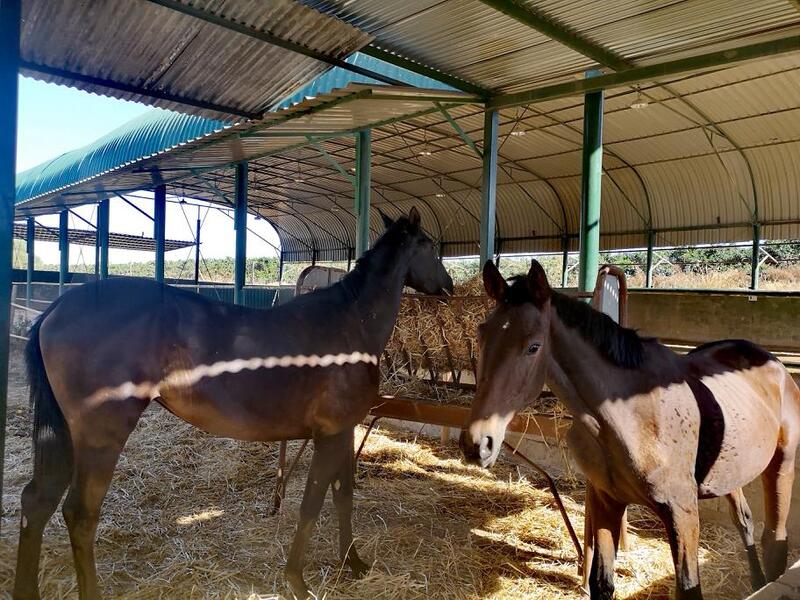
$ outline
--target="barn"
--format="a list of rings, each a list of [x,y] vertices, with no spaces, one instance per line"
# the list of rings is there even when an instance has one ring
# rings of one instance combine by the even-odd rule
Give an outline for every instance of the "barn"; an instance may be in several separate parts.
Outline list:
[[[251,0],[63,0],[0,0],[0,203],[4,208],[0,262],[0,362],[9,362],[14,309],[35,312],[33,254],[36,241],[58,241],[62,257],[53,297],[82,280],[69,270],[70,243],[95,247],[97,280],[109,278],[108,248],[139,248],[155,254],[155,279],[163,282],[166,252],[200,245],[200,222],[190,241],[165,238],[166,203],[198,200],[230,209],[236,234],[234,283],[212,293],[232,303],[263,309],[287,292],[246,285],[247,215],[266,220],[278,234],[280,266],[336,263],[349,270],[384,232],[383,216],[398,219],[414,207],[442,259],[478,256],[480,263],[517,255],[558,255],[560,270],[551,283],[581,297],[606,289],[596,281],[604,252],[641,249],[645,285],[628,289],[616,281],[618,319],[681,350],[719,338],[752,338],[794,368],[800,349],[797,292],[759,291],[761,267],[774,246],[800,236],[800,7],[794,0],[766,0],[754,4],[723,0],[582,3],[559,0],[416,0],[409,2],[282,0],[267,5]],[[474,329],[488,306],[481,289],[464,292],[461,300],[405,299],[398,327],[384,359],[384,386],[371,417],[406,426],[405,433],[380,429],[363,448],[363,543],[376,565],[361,582],[350,581],[334,566],[335,542],[327,524],[320,527],[313,583],[329,597],[579,598],[574,546],[542,476],[505,461],[497,478],[459,465],[453,437],[469,416],[461,392],[474,388]],[[99,536],[101,583],[109,597],[265,597],[282,591],[280,571],[302,487],[296,477],[283,484],[275,472],[305,468],[308,459],[281,449],[199,437],[191,429],[147,416],[124,463]],[[18,74],[107,96],[143,103],[158,108],[84,147],[20,174],[15,168]],[[666,290],[653,288],[653,273],[665,248],[704,247],[746,243],[750,251],[749,290]],[[513,433],[527,445],[528,456],[554,473],[572,522],[582,518],[583,489],[562,446],[569,418],[545,400]],[[619,593],[626,598],[665,597],[673,582],[669,553],[651,514],[629,515],[634,541],[622,557]],[[15,384],[0,376],[0,450],[6,458],[2,555],[14,556],[21,471],[31,460],[20,443],[27,417],[8,402]],[[741,597],[748,588],[745,559],[734,533],[709,524],[701,557],[706,595]],[[151,199],[152,238],[110,232],[109,213],[139,192]],[[48,596],[75,593],[66,540],[42,561]],[[70,211],[84,205],[98,205],[91,231],[69,229]],[[14,275],[11,258],[12,239],[26,239],[29,268]],[[286,486],[283,512],[269,517],[275,484]],[[715,499],[703,515],[714,524],[728,507]],[[419,443],[410,422],[442,440]],[[59,229],[42,226],[37,217],[60,214]],[[131,517],[124,509],[140,506],[157,514]],[[793,508],[789,531],[800,532],[800,512]],[[12,558],[0,579],[12,589]],[[15,279],[27,302],[11,295]],[[197,268],[192,284],[202,292]],[[158,544],[161,528],[170,544]],[[199,481],[184,478],[195,468]]]

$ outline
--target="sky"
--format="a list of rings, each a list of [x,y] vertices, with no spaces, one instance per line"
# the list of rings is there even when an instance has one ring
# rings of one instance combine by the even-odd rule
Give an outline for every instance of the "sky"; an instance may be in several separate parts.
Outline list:
[[[20,76],[17,155],[17,173],[53,159],[66,152],[86,145],[145,112],[156,109],[141,104],[104,97]],[[204,258],[231,257],[234,253],[233,219],[217,210],[209,210],[204,206],[199,213],[203,224],[201,235],[201,252]],[[152,221],[120,200],[112,199],[110,206],[110,228],[112,232],[152,235]],[[170,239],[193,240],[198,208],[175,203],[167,205],[166,236]],[[271,225],[248,215],[247,253],[249,257],[276,256],[275,249],[261,237],[278,246],[278,239]],[[112,263],[145,262],[153,260],[152,253],[110,249],[109,259]],[[60,259],[56,243],[36,242],[34,253],[46,263],[55,264]],[[70,265],[94,263],[94,248],[70,246]],[[152,193],[140,192],[134,202],[149,214],[153,213]],[[183,260],[193,256],[194,248],[167,252],[166,260]],[[96,205],[87,205],[74,211],[95,224]],[[37,216],[37,223],[58,227],[58,215]],[[70,227],[89,229],[87,224],[70,214]],[[168,196],[168,200],[180,200]]]

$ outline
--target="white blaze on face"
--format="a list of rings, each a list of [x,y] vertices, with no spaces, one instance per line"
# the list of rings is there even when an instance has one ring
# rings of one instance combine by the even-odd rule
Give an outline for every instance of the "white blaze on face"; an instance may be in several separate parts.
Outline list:
[[[504,439],[507,426],[513,418],[514,414],[513,411],[503,415],[496,413],[486,418],[474,421],[469,425],[469,432],[472,442],[482,448],[486,442],[486,438],[492,438],[492,443],[491,454],[489,458],[481,462],[486,466],[492,466],[497,458]]]

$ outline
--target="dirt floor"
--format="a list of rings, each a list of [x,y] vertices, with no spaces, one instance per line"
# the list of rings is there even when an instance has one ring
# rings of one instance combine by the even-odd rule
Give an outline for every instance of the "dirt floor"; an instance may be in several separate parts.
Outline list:
[[[341,599],[491,598],[500,600],[580,598],[574,550],[543,481],[508,461],[489,472],[461,463],[456,445],[445,446],[416,435],[380,430],[371,436],[358,470],[355,532],[362,557],[374,564],[366,578],[355,582],[337,567],[336,514],[328,499],[307,559],[306,578],[320,598]],[[101,583],[107,598],[276,598],[285,593],[281,573],[294,528],[308,459],[307,452],[290,484],[282,514],[270,516],[278,444],[240,443],[204,435],[155,406],[146,412],[122,457],[105,504],[98,535],[97,556]],[[12,372],[15,406],[10,409],[0,548],[0,597],[11,596],[19,516],[19,494],[30,473],[30,440],[25,388],[18,372]],[[648,513],[633,509],[630,515],[633,549],[621,555],[617,569],[618,599],[669,598],[673,579],[670,555],[659,526]],[[746,568],[738,537],[732,530],[710,525],[703,526],[702,575],[707,598],[730,600],[748,595]],[[68,537],[59,512],[46,530],[42,564],[42,591],[45,598],[77,597]],[[582,487],[578,482],[560,481],[569,513],[580,535],[582,528]]]

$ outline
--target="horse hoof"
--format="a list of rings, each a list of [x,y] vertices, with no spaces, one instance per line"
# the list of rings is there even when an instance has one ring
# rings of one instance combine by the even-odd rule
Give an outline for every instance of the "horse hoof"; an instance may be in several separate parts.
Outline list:
[[[354,578],[359,579],[363,578],[369,571],[372,565],[369,565],[363,561],[358,557],[348,559],[348,565]]]
[[[285,579],[291,591],[292,597],[293,600],[307,600],[311,598],[310,592],[303,578],[301,573],[285,572]]]

